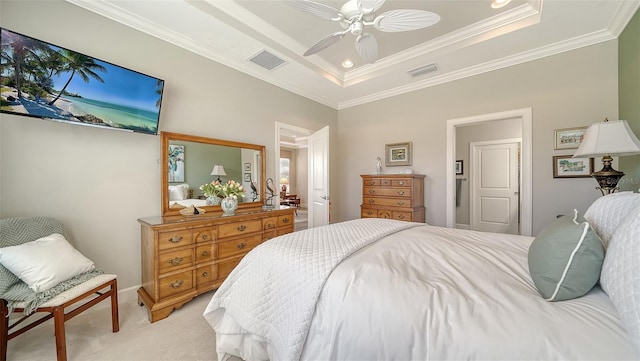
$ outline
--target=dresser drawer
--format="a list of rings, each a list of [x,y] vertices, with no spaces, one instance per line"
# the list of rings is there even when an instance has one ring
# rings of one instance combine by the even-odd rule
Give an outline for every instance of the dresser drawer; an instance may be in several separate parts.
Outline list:
[[[278,219],[278,227],[293,225],[294,221],[293,219],[293,215],[287,215],[283,216],[279,216]]]
[[[263,228],[265,231],[274,229],[277,227],[278,221],[278,217],[267,217],[269,218],[265,218],[262,220]]]
[[[262,234],[258,234],[256,235],[235,240],[222,242],[218,243],[218,254],[219,258],[224,258],[239,254],[243,254],[247,252],[262,242]]]
[[[363,204],[368,205],[388,206],[397,207],[411,207],[411,199],[402,199],[386,198],[364,197],[363,200]]]
[[[226,278],[231,272],[238,264],[241,261],[242,257],[239,257],[228,261],[222,262],[217,265],[218,267],[218,278],[223,279],[221,278]]]
[[[161,250],[168,249],[181,246],[189,245],[193,243],[191,231],[190,228],[186,230],[181,230],[166,232],[158,232],[158,249]]]
[[[412,219],[412,212],[400,212],[394,211],[393,214],[393,219],[397,220],[406,221],[411,221]]]
[[[218,229],[218,235],[219,239],[227,237],[237,236],[254,232],[258,232],[262,230],[262,222],[259,218],[258,220],[253,220],[241,222],[237,222],[228,224],[220,225]]]
[[[213,243],[211,243],[202,245],[196,247],[196,252],[195,256],[196,260],[196,264],[199,264],[214,260],[214,247]]]
[[[206,266],[201,266],[196,269],[196,285],[199,286],[216,281],[218,277],[217,272],[217,265],[208,265]]]
[[[290,227],[281,227],[277,230],[277,234],[278,236],[286,234],[293,232],[293,226],[288,226]]]
[[[183,250],[175,251],[159,254],[159,264],[158,266],[160,273],[168,272],[167,271],[193,265],[193,249],[187,249]]]
[[[365,186],[380,186],[380,179],[367,179],[363,181]]]
[[[361,218],[376,218],[378,213],[377,209],[362,208],[361,211]]]
[[[386,188],[364,187],[364,196],[375,196],[390,197],[394,197],[411,198],[411,188]]]
[[[159,294],[160,298],[167,297],[182,292],[187,291],[193,288],[193,271],[189,270],[175,275],[165,277],[159,279]]]
[[[263,233],[263,241],[265,241],[274,238],[278,236],[278,232],[275,230],[271,231],[268,231]]]
[[[409,178],[397,178],[399,179],[395,179],[391,180],[391,186],[394,187],[411,187],[412,183],[412,180]]]
[[[215,231],[215,227],[211,227],[213,228],[208,228],[194,229],[193,232],[193,236],[196,243],[208,242],[214,240]]]

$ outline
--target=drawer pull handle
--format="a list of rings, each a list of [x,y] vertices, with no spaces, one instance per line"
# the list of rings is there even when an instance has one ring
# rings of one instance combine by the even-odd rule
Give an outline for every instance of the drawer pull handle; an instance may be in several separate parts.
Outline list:
[[[290,219],[288,217],[284,217],[286,218],[283,218],[283,223],[289,223]]]
[[[247,245],[247,243],[243,242],[237,245],[238,250],[239,249],[242,249],[246,247]]]
[[[181,257],[177,257],[169,261],[169,263],[175,266],[179,265],[183,262],[184,258]]]
[[[240,231],[244,231],[248,228],[244,225],[242,225],[236,228],[238,229],[236,230]]]
[[[202,239],[206,240],[208,238],[207,234],[203,234],[202,237]]]
[[[208,251],[203,251],[202,254],[202,256],[208,256],[209,255]]]
[[[371,199],[370,199],[367,201],[371,204],[375,203],[375,200]]]
[[[274,226],[274,224],[272,223],[268,223],[267,226],[267,228],[273,228]]]
[[[368,192],[370,193],[368,194],[375,194],[375,191],[370,189]]]
[[[400,206],[402,206],[406,203],[403,201],[399,201],[396,203]]]
[[[178,243],[183,240],[183,237],[181,236],[175,236],[171,237],[168,241],[172,243]]]
[[[372,211],[368,211],[368,215],[372,215],[374,213]]]
[[[184,284],[184,280],[178,280],[168,286],[175,289],[179,288]]]
[[[375,181],[370,181],[369,184],[371,185],[375,185]]]
[[[405,216],[403,215],[399,215],[398,218],[401,219],[405,219]]]
[[[403,191],[398,191],[397,194],[401,196],[405,194],[405,192]]]
[[[406,183],[403,181],[398,181],[398,185],[403,185]]]
[[[202,277],[208,277],[208,272],[203,272],[202,275]]]

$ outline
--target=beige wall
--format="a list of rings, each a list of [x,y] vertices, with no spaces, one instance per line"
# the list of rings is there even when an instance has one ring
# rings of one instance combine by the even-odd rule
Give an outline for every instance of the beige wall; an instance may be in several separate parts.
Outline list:
[[[339,208],[342,220],[358,218],[361,199],[361,173],[375,173],[376,156],[384,158],[384,144],[409,141],[413,142],[413,169],[415,173],[426,174],[425,194],[427,211],[426,219],[429,224],[444,226],[446,222],[445,207],[445,178],[446,120],[503,111],[531,107],[533,112],[533,165],[533,233],[535,234],[558,214],[568,213],[574,207],[583,211],[598,197],[594,179],[552,179],[552,156],[571,153],[553,150],[553,129],[577,126],[585,126],[603,119],[617,117],[617,40],[603,43],[480,75],[339,111],[340,190],[338,197],[333,193],[333,206]],[[384,173],[398,172],[396,168],[384,168]]]
[[[463,175],[457,175],[455,179],[461,179],[460,185],[461,187],[459,204],[456,208],[456,224],[469,226],[470,222],[470,202],[469,198],[470,192],[470,167],[471,163],[470,156],[470,143],[477,142],[503,139],[522,138],[522,123],[520,119],[506,119],[508,120],[492,121],[477,125],[472,125],[456,127],[456,155],[455,160],[463,160]]]
[[[634,132],[636,136],[640,137],[640,10],[638,10],[619,38],[619,107],[620,119],[626,119]],[[620,157],[620,167],[616,169],[622,171],[626,174],[620,181],[619,186],[623,191],[625,190],[638,192],[640,188],[640,155]]]
[[[64,222],[76,247],[104,270],[118,274],[121,289],[140,284],[140,231],[137,218],[160,215],[160,137],[77,126],[2,114],[0,122],[0,217],[41,215],[57,217]],[[315,131],[329,124],[332,138],[331,150],[337,145],[337,111],[156,39],[60,0],[36,1],[13,1],[1,0],[0,5],[0,21],[3,27],[163,79],[166,83],[160,125],[161,130],[267,145],[267,177],[276,177],[274,154],[275,120]],[[333,174],[337,174],[337,159],[332,159]]]

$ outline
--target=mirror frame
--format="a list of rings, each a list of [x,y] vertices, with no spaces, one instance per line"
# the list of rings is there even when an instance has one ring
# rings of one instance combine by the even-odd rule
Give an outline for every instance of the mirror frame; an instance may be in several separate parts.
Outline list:
[[[162,216],[171,216],[180,215],[179,210],[171,209],[169,200],[168,163],[168,150],[170,141],[185,141],[216,145],[250,149],[260,151],[261,159],[261,171],[259,183],[257,185],[259,193],[259,201],[239,203],[239,210],[250,208],[260,208],[264,205],[265,197],[264,193],[266,178],[266,154],[264,145],[253,144],[210,138],[170,132],[161,132],[161,194]],[[222,213],[219,205],[217,206],[200,206],[208,213]]]

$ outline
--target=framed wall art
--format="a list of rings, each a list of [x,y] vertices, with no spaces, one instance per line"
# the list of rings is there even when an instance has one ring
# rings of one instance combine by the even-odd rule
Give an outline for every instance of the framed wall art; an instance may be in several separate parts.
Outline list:
[[[463,175],[463,160],[457,160],[455,163],[455,174],[458,175]]]
[[[171,145],[170,143],[168,153],[168,182],[185,182],[184,170],[185,150],[184,145]]]
[[[244,164],[244,171],[246,172],[250,172],[251,170],[251,163],[249,162],[245,163]]]
[[[553,178],[588,178],[593,171],[594,163],[594,158],[574,158],[570,155],[563,155],[561,156],[553,156]]]
[[[558,129],[554,130],[554,149],[578,149],[582,141],[585,133],[588,127],[576,127],[574,128],[570,128]]]
[[[389,144],[385,145],[385,166],[412,166],[412,142],[406,142],[402,143]]]
[[[251,182],[251,173],[244,173],[244,182]]]

